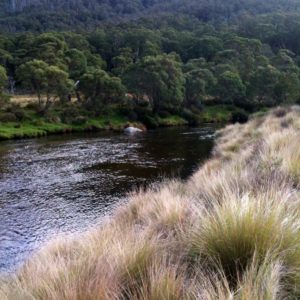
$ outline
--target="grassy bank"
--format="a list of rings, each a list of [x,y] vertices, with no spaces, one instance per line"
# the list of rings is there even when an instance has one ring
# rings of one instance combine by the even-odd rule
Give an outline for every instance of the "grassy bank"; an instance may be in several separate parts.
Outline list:
[[[118,209],[104,224],[83,234],[53,240],[46,245],[13,276],[3,279],[0,284],[0,299],[142,299],[146,300],[179,299],[299,299],[300,295],[300,157],[300,107],[276,109],[263,116],[254,118],[244,125],[231,125],[219,132],[213,156],[186,182],[173,180],[151,187],[146,191],[138,191],[129,195],[129,202]]]
[[[18,122],[8,122],[0,124],[0,140],[9,139],[30,138],[44,136],[51,134],[61,134],[73,132],[95,131],[104,130],[110,130],[119,131],[123,130],[125,126],[131,124],[132,126],[136,126],[140,127],[142,125],[136,122],[131,122],[125,117],[117,115],[111,115],[109,116],[96,118],[88,120],[82,124],[67,124],[59,122],[57,123],[47,121],[42,118],[37,118],[32,121]]]
[[[107,115],[109,116],[88,119],[87,121],[82,124],[69,124],[48,122],[42,119],[34,120],[36,121],[16,122],[12,122],[0,123],[0,140],[30,138],[40,137],[52,134],[64,134],[74,132],[86,132],[107,130],[118,131],[122,131],[127,126],[134,126],[139,128],[143,128],[147,127],[143,123],[136,121],[132,121],[125,116],[119,115]],[[180,126],[188,125],[188,121],[176,115],[164,118],[157,118],[157,123],[159,127]]]
[[[62,134],[74,132],[96,131],[105,130],[122,131],[127,125],[136,126],[141,128],[145,128],[149,125],[138,121],[133,121],[127,116],[116,113],[111,113],[98,117],[84,117],[81,119],[77,117],[71,122],[64,122],[59,119],[59,112],[52,112],[54,115],[50,117],[42,117],[32,110],[25,107],[17,110],[17,115],[21,113],[22,116],[27,116],[18,120],[13,113],[0,113],[0,140],[27,138],[32,138],[44,136],[52,134]],[[203,112],[196,117],[198,123],[227,123],[231,121],[235,113],[239,113],[241,111],[231,106],[209,106],[203,110]],[[165,117],[155,116],[151,117],[152,123],[157,127],[180,126],[185,126],[189,124],[191,120],[177,115],[170,115]]]
[[[144,126],[139,122],[130,121],[128,118],[117,113],[110,113],[99,117],[75,116],[64,122],[59,116],[60,112],[53,111],[50,115],[42,116],[31,109],[24,108],[21,110],[16,110],[16,115],[20,114],[25,117],[18,120],[13,113],[8,113],[0,114],[0,120],[4,119],[5,121],[0,122],[0,140],[10,139],[29,138],[44,136],[52,134],[63,134],[73,132],[95,131],[106,130],[121,131],[128,125],[140,127]]]

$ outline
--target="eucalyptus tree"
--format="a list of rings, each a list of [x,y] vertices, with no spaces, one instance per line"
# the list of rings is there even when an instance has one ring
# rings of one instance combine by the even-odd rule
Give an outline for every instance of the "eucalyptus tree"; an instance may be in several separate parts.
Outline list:
[[[39,60],[32,60],[20,66],[17,71],[17,75],[18,79],[22,82],[23,86],[29,88],[31,92],[35,93],[37,96],[39,105],[41,110],[43,111],[47,110],[52,103],[58,99],[66,99],[73,89],[74,85],[73,81],[69,79],[69,75],[63,70],[56,66],[50,65],[43,61]]]
[[[149,101],[154,113],[156,113],[162,110],[174,111],[179,109],[184,99],[185,85],[185,79],[181,68],[181,64],[176,56],[171,54],[170,55],[164,54],[163,55],[151,56],[146,57],[137,63],[132,65],[123,76],[124,81],[130,92],[141,98],[147,97]]]
[[[120,78],[110,76],[108,73],[103,70],[99,69],[90,69],[81,77],[80,82],[78,88],[84,99],[84,105],[89,109],[99,114],[106,108],[114,104],[118,104],[125,99],[125,88],[121,82]]]

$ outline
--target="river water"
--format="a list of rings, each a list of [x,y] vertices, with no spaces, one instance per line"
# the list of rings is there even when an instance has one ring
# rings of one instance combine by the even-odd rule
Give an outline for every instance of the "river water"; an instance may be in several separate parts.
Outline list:
[[[97,222],[117,204],[125,201],[127,192],[141,185],[147,186],[154,181],[158,181],[165,177],[179,177],[185,180],[210,154],[212,149],[215,129],[210,126],[200,128],[166,128],[132,136],[128,136],[121,133],[104,132],[89,134],[76,134],[18,141],[0,142],[0,272],[6,272],[14,269],[45,241],[58,233],[82,231]]]

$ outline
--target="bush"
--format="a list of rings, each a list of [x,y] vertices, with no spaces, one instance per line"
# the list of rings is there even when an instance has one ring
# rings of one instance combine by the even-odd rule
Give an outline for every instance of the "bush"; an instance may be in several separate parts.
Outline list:
[[[154,129],[159,127],[158,121],[153,117],[148,115],[147,115],[140,119],[140,121],[149,129]]]
[[[0,93],[0,101],[7,102],[10,100],[11,96],[9,94],[5,93]]]
[[[166,118],[170,116],[171,115],[168,111],[164,110],[159,112],[159,116],[162,118]]]
[[[48,122],[53,123],[61,123],[61,118],[59,116],[55,115],[47,114],[46,118],[44,119]]]
[[[138,119],[138,115],[137,114],[134,110],[133,108],[124,106],[121,106],[118,111],[121,115],[128,117],[131,120],[136,121]]]
[[[20,109],[17,109],[14,113],[18,121],[22,121],[29,120],[30,118],[30,117],[27,112],[23,109],[19,108]]]
[[[29,109],[34,110],[36,112],[40,112],[40,106],[39,104],[35,102],[30,102],[32,103],[27,104],[26,108]]]
[[[182,113],[181,112],[181,117],[185,119],[189,122],[189,125],[195,125],[199,124],[200,121],[198,116],[194,113],[191,111],[187,109],[184,109]]]
[[[73,122],[73,120],[74,120],[80,115],[79,111],[76,106],[70,106],[65,108],[61,111],[60,115],[62,122],[69,124]]]
[[[12,122],[16,122],[17,120],[17,118],[15,114],[11,112],[6,112],[1,114],[0,115],[0,122],[5,122],[3,123]]]
[[[73,121],[72,119],[72,125],[83,125],[87,123],[87,118],[84,116],[80,116],[76,117]]]
[[[43,120],[41,119],[37,119],[33,121],[32,124],[36,126],[43,126],[45,124]]]
[[[242,100],[238,100],[234,101],[234,105],[239,108],[247,111],[252,112],[256,110],[259,106],[255,101],[251,101],[246,99],[240,99]]]
[[[245,111],[239,110],[240,111],[236,111],[232,113],[232,117],[231,119],[232,123],[246,123],[248,121],[249,117],[247,113]]]

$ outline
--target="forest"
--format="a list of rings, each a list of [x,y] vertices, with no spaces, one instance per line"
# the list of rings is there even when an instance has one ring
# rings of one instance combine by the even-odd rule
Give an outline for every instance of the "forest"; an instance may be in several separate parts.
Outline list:
[[[162,125],[209,122],[246,121],[248,114],[280,104],[300,103],[300,13],[297,1],[265,1],[259,4],[255,1],[224,1],[218,6],[216,1],[195,2],[191,0],[181,4],[175,1],[158,2],[122,1],[118,4],[111,1],[107,5],[116,12],[115,7],[127,4],[136,4],[136,13],[132,13],[132,20],[121,8],[119,21],[98,23],[89,15],[85,31],[80,26],[80,20],[76,17],[73,25],[54,23],[61,28],[54,31],[50,9],[44,11],[48,14],[43,20],[43,29],[36,21],[34,12],[47,4],[41,1],[33,1],[29,9],[19,1],[14,2],[14,6],[5,6],[9,12],[1,20],[14,20],[14,32],[8,32],[10,22],[8,21],[0,36],[0,76],[1,104],[0,121],[8,127],[2,133],[2,137],[9,136],[10,131],[16,132],[22,124],[32,125],[33,120],[47,129],[52,124],[60,124],[59,130],[75,126],[92,129],[109,122],[140,122],[150,129]],[[68,1],[55,2],[51,5],[71,11],[70,18],[60,17],[66,22],[72,21],[72,13],[88,3],[96,7],[104,5],[101,1],[75,2],[71,5]],[[25,109],[9,102],[11,96],[25,94],[35,96],[38,102]],[[24,17],[28,22],[25,27],[18,21]],[[228,13],[225,19],[222,4]],[[102,116],[115,116],[103,120]],[[96,8],[88,11],[98,13]],[[178,11],[176,18],[171,14]],[[155,8],[161,12],[155,15]],[[143,12],[149,12],[144,17]]]
[[[295,0],[267,0],[263,1],[255,0],[187,0],[183,1],[177,0],[70,0],[2,0],[0,4],[0,26],[1,30],[10,32],[23,31],[37,31],[41,32],[47,30],[79,30],[94,29],[104,24],[114,24],[131,20],[136,20],[143,16],[161,18],[167,15],[180,14],[187,15],[190,17],[194,17],[203,22],[212,22],[221,24],[225,22],[235,22],[246,14],[252,15],[275,13],[293,13],[299,11],[300,7],[299,1]]]

